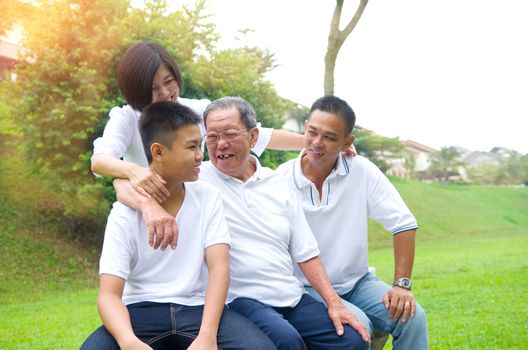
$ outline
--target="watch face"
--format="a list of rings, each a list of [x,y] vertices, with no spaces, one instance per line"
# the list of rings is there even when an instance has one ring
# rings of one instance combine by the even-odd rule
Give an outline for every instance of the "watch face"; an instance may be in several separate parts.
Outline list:
[[[409,279],[403,278],[402,277],[400,284],[401,282],[401,286],[405,288],[409,288],[411,285],[411,281]]]

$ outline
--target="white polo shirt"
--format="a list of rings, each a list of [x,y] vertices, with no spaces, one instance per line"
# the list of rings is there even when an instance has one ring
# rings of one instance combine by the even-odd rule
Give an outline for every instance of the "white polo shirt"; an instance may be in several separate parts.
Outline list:
[[[322,188],[323,192],[321,198],[315,185],[303,175],[300,161],[305,151],[301,151],[298,157],[281,165],[277,170],[278,174],[288,177],[290,184],[301,201],[306,218],[319,244],[320,256],[335,290],[342,295],[352,289],[358,279],[368,272],[368,217],[380,223],[394,235],[400,232],[418,228],[415,219],[397,191],[377,166],[362,156],[348,157],[340,155],[335,168],[326,179]],[[299,270],[296,274],[304,284],[308,286],[308,282]]]
[[[222,173],[210,162],[204,162],[201,167],[200,178],[214,185],[220,190],[224,205],[225,214],[232,240],[230,253],[231,263],[231,282],[228,297],[228,302],[238,297],[247,297],[275,307],[296,306],[305,290],[303,284],[294,276],[294,266],[318,255],[317,243],[306,221],[300,204],[283,176],[277,176],[271,169],[262,167],[256,157],[252,157],[258,167],[255,174],[245,182]]]
[[[122,298],[124,305],[145,301],[164,303],[175,303],[185,305],[203,305],[205,301],[205,293],[208,280],[208,271],[205,259],[205,248],[217,244],[230,244],[227,224],[224,218],[222,203],[218,190],[208,183],[199,182],[185,183],[186,190],[185,197],[176,219],[179,230],[178,246],[176,250],[168,249],[164,251],[152,249],[148,244],[146,227],[142,219],[141,213],[118,202],[114,204],[108,219],[100,262],[99,274],[110,274],[126,280]]]
[[[93,142],[94,146],[93,155],[102,154],[107,154],[117,158],[122,158],[126,161],[147,167],[148,163],[143,146],[139,130],[138,123],[141,113],[128,105],[125,106],[112,108],[109,114],[110,118],[106,125],[102,136],[98,138]],[[271,138],[273,129],[261,127],[259,122],[259,137],[256,145],[252,150],[259,157],[267,146]],[[210,100],[204,99],[198,100],[178,97],[178,102],[183,105],[188,107],[203,118],[203,113],[206,107],[210,104]],[[202,119],[199,125],[202,136],[205,135],[205,126]]]

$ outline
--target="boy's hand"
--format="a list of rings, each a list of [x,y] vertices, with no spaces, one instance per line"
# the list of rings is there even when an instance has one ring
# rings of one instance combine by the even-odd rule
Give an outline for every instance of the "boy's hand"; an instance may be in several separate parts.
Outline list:
[[[217,350],[217,346],[216,339],[207,337],[201,337],[199,334],[198,336],[192,343],[188,349],[189,350]]]

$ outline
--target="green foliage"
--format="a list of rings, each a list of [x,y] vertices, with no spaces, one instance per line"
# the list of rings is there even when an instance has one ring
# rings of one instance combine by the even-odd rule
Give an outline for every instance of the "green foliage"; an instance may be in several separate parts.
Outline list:
[[[458,152],[455,148],[451,147],[444,147],[439,151],[433,154],[431,160],[431,165],[428,171],[433,178],[439,179],[446,183],[449,181],[449,176],[452,174],[456,174],[458,168],[465,166],[465,163],[458,160],[459,156]]]
[[[528,184],[528,155],[523,156],[515,152],[511,152],[505,160],[501,164],[497,165],[486,164],[478,166],[469,167],[467,170],[468,176],[472,183],[481,184],[508,185],[517,185]]]
[[[117,63],[125,49],[136,40],[153,40],[163,44],[179,63],[184,78],[183,97],[213,99],[226,95],[240,95],[250,101],[256,108],[259,119],[264,126],[280,127],[286,105],[263,75],[273,68],[273,56],[266,51],[255,48],[216,50],[215,46],[219,37],[205,12],[205,1],[199,0],[193,9],[185,7],[169,14],[167,2],[162,0],[146,1],[144,9],[131,8],[129,0],[54,0],[37,2],[30,6],[29,16],[16,16],[10,19],[0,14],[0,23],[11,25],[16,22],[22,25],[25,33],[23,45],[29,51],[16,67],[17,83],[5,82],[0,87],[1,92],[11,89],[0,97],[0,125],[3,133],[23,135],[22,147],[27,161],[39,176],[43,187],[56,192],[72,231],[95,230],[95,222],[103,223],[114,193],[108,180],[95,180],[90,171],[90,161],[93,140],[102,133],[109,109],[124,102],[118,91],[115,75]],[[264,159],[264,164],[271,165],[279,162],[280,157],[273,154]]]
[[[390,138],[378,135],[366,130],[355,130],[353,133],[356,137],[354,144],[358,153],[359,154],[364,156],[370,160],[379,167],[381,171],[385,173],[390,167],[388,160],[401,157],[403,147],[398,137]]]

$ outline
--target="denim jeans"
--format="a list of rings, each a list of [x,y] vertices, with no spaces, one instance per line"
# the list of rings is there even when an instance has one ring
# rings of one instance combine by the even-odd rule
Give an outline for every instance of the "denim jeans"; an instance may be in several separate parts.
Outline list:
[[[203,306],[188,306],[166,303],[141,302],[127,306],[135,335],[154,349],[186,349],[197,336],[200,328],[203,311]],[[217,339],[218,349],[252,349],[271,350],[276,348],[268,337],[252,323],[245,318],[235,312],[231,311],[226,307],[223,312],[218,331]],[[88,337],[81,347],[81,350],[94,350],[119,349],[117,342],[104,326],[101,326]]]
[[[338,336],[334,326],[329,317],[325,306],[305,293],[296,307],[273,307],[248,298],[237,298],[228,305],[230,309],[238,312],[252,321],[270,337],[279,350],[304,350],[308,348],[312,350],[367,349],[368,345],[354,329],[346,324],[344,336]]]
[[[373,329],[377,329],[383,332],[391,334],[393,339],[392,344],[394,350],[401,350],[428,349],[428,338],[427,323],[425,313],[421,306],[417,304],[415,316],[404,322],[400,319],[395,321],[391,318],[383,303],[383,296],[391,287],[373,274],[369,272],[362,277],[355,285],[353,289],[341,296],[345,304],[355,315],[371,334]],[[307,291],[316,299],[322,301],[322,299],[312,287],[306,287]]]

